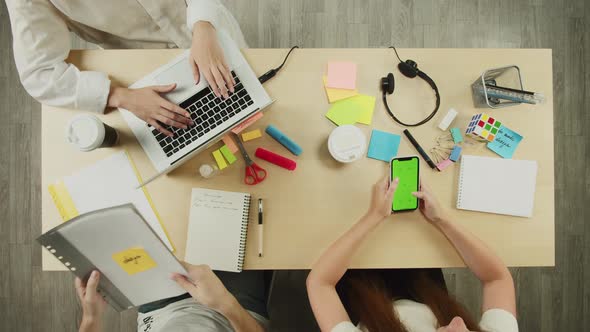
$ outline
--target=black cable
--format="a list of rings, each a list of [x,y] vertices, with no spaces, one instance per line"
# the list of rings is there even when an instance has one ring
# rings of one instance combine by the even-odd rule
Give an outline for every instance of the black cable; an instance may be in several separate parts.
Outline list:
[[[400,62],[403,62],[399,56],[397,51],[395,47],[396,46],[391,46],[388,48],[392,48],[394,51],[396,55]]]
[[[270,70],[265,73],[258,78],[261,84],[265,83],[267,81],[276,75],[278,71],[280,71],[286,62],[288,58],[291,53],[295,48],[299,48],[299,46],[293,46],[289,51],[285,57],[281,65],[276,68]]]

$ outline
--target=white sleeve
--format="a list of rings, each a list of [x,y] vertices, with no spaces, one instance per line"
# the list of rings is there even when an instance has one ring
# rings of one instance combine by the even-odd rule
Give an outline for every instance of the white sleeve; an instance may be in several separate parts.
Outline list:
[[[332,332],[362,332],[362,331],[349,321],[345,321],[336,325],[331,331]]]
[[[7,0],[7,7],[10,18],[13,37],[13,48],[15,61],[21,82],[28,93],[39,102],[48,105],[93,111],[99,113],[104,112],[110,88],[110,81],[106,73],[87,71],[81,71],[74,66],[65,62],[71,48],[70,35],[64,20],[48,0]]]
[[[488,332],[518,332],[518,324],[516,318],[512,314],[505,310],[501,309],[490,309],[483,313],[480,323],[480,328]]]
[[[187,24],[190,31],[191,31],[195,23],[199,21],[206,21],[212,24],[215,28],[219,28],[222,26],[223,12],[224,8],[221,3],[217,0],[189,0],[187,11]]]

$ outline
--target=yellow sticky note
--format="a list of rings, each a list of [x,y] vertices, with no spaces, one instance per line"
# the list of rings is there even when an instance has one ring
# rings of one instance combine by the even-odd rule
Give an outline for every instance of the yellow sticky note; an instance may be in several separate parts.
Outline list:
[[[220,151],[221,150],[214,150],[212,154],[220,170],[221,170],[227,167],[228,166]]]
[[[371,124],[374,110],[375,101],[375,97],[364,95],[358,95],[335,102],[326,115],[326,117],[339,126],[341,125],[358,123],[367,124],[367,125]]]
[[[262,135],[259,129],[255,129],[257,130],[250,131],[242,134],[242,137],[243,141],[247,141],[255,139],[261,137]]]
[[[339,100],[345,99],[351,97],[352,97],[358,94],[358,91],[355,89],[350,90],[348,89],[341,89],[329,88],[325,85],[327,85],[327,77],[323,75],[323,81],[326,93],[329,103],[333,103]]]
[[[219,150],[228,162],[229,164],[233,164],[237,159],[233,153],[230,150],[227,145],[223,145]]]
[[[143,248],[138,247],[132,248],[116,253],[112,255],[113,260],[126,272],[130,275],[134,275],[134,274],[149,270],[157,266],[156,262],[151,258]]]

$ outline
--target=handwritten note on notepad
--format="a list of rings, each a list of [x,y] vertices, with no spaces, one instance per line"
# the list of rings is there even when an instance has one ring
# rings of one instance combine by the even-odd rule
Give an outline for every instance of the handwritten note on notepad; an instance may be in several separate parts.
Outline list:
[[[132,248],[116,253],[112,255],[113,260],[126,272],[130,275],[134,275],[134,274],[149,270],[157,266],[156,262],[150,257],[146,251],[142,248],[136,247],[138,248]]]
[[[356,89],[350,90],[352,89],[339,89],[331,88],[327,87],[327,77],[323,75],[323,81],[326,93],[329,103],[333,103],[339,100],[345,99],[351,97],[352,97],[358,94],[358,92]]]
[[[397,155],[399,145],[400,141],[400,136],[395,134],[390,133],[377,130],[374,129],[372,132],[367,156],[370,158],[384,161],[388,162]]]
[[[487,146],[488,148],[504,158],[511,159],[518,145],[523,138],[521,135],[502,125],[499,130],[494,140],[494,141],[488,143]]]
[[[367,125],[371,124],[375,105],[375,97],[364,95],[358,95],[335,102],[326,114],[326,117],[339,126],[347,124],[361,123]]]
[[[327,77],[327,87],[331,88],[342,89],[351,89],[351,90],[356,88],[356,77],[357,67],[355,63],[349,62],[328,62]]]

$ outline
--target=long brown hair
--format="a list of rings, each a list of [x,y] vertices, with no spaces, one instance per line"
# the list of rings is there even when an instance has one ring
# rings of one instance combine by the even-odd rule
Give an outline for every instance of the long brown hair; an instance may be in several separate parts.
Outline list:
[[[348,270],[337,286],[338,291],[353,322],[360,323],[371,332],[407,332],[392,306],[392,301],[403,299],[408,299],[427,305],[432,311],[440,326],[448,325],[455,316],[461,317],[470,331],[480,330],[478,325],[469,312],[448,293],[440,269],[394,269],[383,270],[378,269],[374,270]]]

